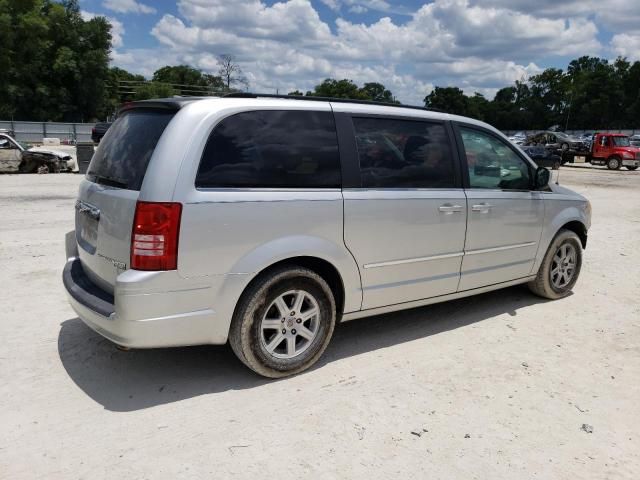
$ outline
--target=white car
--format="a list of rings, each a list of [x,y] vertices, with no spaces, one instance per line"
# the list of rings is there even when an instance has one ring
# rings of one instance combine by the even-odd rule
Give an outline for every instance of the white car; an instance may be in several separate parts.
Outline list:
[[[72,171],[77,170],[77,162],[71,153],[58,150],[52,150],[45,147],[37,147],[27,148],[8,134],[0,133],[0,173],[33,173],[44,170],[53,173],[61,171]]]

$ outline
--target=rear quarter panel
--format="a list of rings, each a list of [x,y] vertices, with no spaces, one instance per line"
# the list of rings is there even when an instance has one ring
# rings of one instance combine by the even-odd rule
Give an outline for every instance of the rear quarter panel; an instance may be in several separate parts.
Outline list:
[[[339,271],[345,287],[344,312],[360,310],[362,298],[360,279],[357,264],[345,246],[343,236],[343,200],[341,189],[195,189],[195,177],[203,150],[210,133],[220,120],[236,113],[251,110],[306,110],[331,111],[328,103],[287,101],[285,106],[267,102],[254,101],[250,106],[238,99],[218,100],[213,103],[206,101],[196,102],[183,108],[176,115],[162,137],[156,149],[159,154],[150,165],[141,190],[141,199],[152,201],[177,201],[183,204],[179,243],[178,272],[183,277],[211,277],[214,284],[222,283],[219,291],[224,293],[225,310],[231,310],[244,288],[261,271],[279,261],[296,256],[312,256],[326,260]]]

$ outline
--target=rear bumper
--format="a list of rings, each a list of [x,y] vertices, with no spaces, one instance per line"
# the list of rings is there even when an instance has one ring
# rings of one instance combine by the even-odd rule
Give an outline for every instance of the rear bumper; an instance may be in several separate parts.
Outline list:
[[[177,272],[149,272],[127,271],[119,276],[112,296],[91,282],[84,271],[79,258],[69,257],[63,271],[63,282],[70,304],[81,320],[99,334],[119,345],[135,348],[146,348],[208,344],[225,344],[231,319],[220,318],[211,306],[214,300],[211,286],[176,285]],[[166,288],[167,276],[171,277],[174,288]]]

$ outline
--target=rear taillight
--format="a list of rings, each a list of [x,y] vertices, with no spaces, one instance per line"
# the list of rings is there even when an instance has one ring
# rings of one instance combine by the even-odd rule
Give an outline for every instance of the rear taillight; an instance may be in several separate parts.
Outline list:
[[[131,243],[131,268],[139,270],[177,270],[178,241],[182,207],[181,203],[162,203],[137,201]]]

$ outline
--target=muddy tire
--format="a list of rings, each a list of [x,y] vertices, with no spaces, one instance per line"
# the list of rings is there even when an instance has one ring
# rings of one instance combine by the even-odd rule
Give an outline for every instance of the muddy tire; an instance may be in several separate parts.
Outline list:
[[[536,295],[549,299],[558,299],[569,295],[580,274],[582,261],[582,247],[580,239],[575,232],[565,229],[561,229],[549,246],[535,279],[527,284],[529,288]]]
[[[320,358],[332,337],[336,321],[336,305],[333,293],[324,279],[314,272],[303,267],[285,266],[265,273],[256,278],[242,295],[235,310],[230,329],[229,342],[236,356],[247,366],[260,375],[270,378],[279,378],[299,373],[309,368]]]
[[[621,166],[621,162],[619,158],[614,156],[608,159],[606,164],[608,169],[613,170],[619,170]]]

